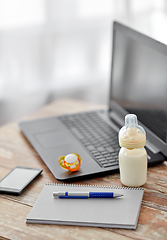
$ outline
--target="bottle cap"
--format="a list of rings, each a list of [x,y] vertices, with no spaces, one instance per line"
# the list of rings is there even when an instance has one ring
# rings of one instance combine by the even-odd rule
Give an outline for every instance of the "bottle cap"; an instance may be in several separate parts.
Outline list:
[[[141,148],[145,146],[146,142],[146,135],[145,131],[142,127],[138,125],[137,116],[134,114],[129,114],[125,116],[125,126],[122,127],[119,132],[119,144],[121,147],[130,148]]]

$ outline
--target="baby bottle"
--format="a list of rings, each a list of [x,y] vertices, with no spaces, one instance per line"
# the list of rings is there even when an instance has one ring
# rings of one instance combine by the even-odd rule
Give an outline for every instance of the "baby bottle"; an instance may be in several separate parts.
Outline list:
[[[142,127],[138,125],[137,116],[133,114],[129,114],[125,116],[125,126],[120,129],[119,134],[119,144],[121,147],[119,154],[120,177],[122,184],[123,184],[130,187],[138,187],[146,183],[147,179],[147,153],[144,147],[146,143],[146,135],[145,131]]]

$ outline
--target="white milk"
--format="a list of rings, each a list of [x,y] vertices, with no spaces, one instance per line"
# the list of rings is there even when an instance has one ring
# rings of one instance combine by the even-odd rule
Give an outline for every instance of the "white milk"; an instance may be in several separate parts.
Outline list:
[[[121,148],[119,155],[120,175],[121,181],[124,185],[128,186],[135,187],[141,186],[145,184],[147,180],[147,154],[145,149],[143,148],[138,148],[130,150],[125,148]]]

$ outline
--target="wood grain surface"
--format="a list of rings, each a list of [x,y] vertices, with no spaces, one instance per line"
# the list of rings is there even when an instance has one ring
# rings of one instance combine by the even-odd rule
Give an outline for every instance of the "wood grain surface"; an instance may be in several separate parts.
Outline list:
[[[66,226],[52,225],[26,224],[25,220],[42,189],[47,182],[58,182],[53,176],[46,166],[35,151],[21,132],[18,123],[14,122],[9,124],[5,125],[0,128],[0,179],[2,179],[10,170],[16,166],[21,166],[42,168],[44,172],[31,183],[20,196],[14,196],[2,194],[0,196],[0,239],[41,239],[60,239],[64,240],[79,239],[79,240],[86,239],[106,239],[104,240],[113,239],[117,240],[136,239],[167,239],[167,162],[148,168],[148,177],[147,182],[144,186],[145,190],[138,222],[136,230],[115,229],[105,228],[88,227]],[[93,110],[91,109],[107,108],[103,106],[68,99],[62,99],[44,107],[39,111],[24,119],[32,119],[82,111]],[[113,185],[121,186],[119,173],[111,175],[107,175],[103,177],[94,178],[80,181],[73,183],[104,185],[106,186]]]

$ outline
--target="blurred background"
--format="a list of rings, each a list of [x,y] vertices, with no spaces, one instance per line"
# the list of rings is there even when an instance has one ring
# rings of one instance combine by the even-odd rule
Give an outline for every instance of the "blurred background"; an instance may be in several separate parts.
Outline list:
[[[167,44],[167,0],[0,0],[0,125],[4,124],[10,121],[18,120],[23,116],[35,111],[45,104],[60,98],[69,98],[79,99],[95,103],[107,104],[108,100],[111,64],[112,28],[112,22],[116,20],[162,42]]]

